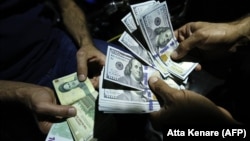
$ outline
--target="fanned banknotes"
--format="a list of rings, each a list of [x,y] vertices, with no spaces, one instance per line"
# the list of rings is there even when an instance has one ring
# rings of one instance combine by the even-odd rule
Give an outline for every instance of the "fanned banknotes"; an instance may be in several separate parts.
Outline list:
[[[150,89],[148,85],[148,81],[151,76],[156,76],[163,79],[161,75],[158,70],[148,65],[144,65],[140,62],[132,55],[111,46],[108,46],[108,48],[106,60],[106,64],[102,71],[100,78],[99,87],[99,102],[98,106],[99,110],[108,113],[148,113],[159,110],[160,106],[158,101],[156,97]],[[182,87],[169,77],[168,77],[163,80],[169,85],[177,89],[181,89]]]
[[[170,55],[178,46],[179,44],[175,38],[166,1],[162,2],[152,0],[131,5],[131,11],[120,21],[125,25],[126,29],[119,39],[120,43],[132,53],[130,54],[108,45],[106,63],[102,71],[99,82],[99,98],[98,109],[107,113],[148,113],[159,110],[160,106],[156,97],[150,89],[148,85],[148,79],[153,75],[155,75],[162,79],[170,86],[177,89],[185,89],[185,85],[188,79],[188,76],[198,63],[194,62],[175,62],[171,60]],[[55,138],[60,139],[60,141],[70,141],[72,138],[76,141],[88,141],[93,140],[94,117],[95,103],[98,93],[92,85],[89,79],[83,82],[78,81],[76,73],[75,73],[53,80],[54,87],[56,91],[59,100],[62,105],[73,105],[77,110],[77,116],[67,119],[67,122],[54,124],[46,140],[47,141],[51,141]],[[73,136],[68,136],[69,132],[68,129]],[[60,132],[60,128],[64,128]]]
[[[192,70],[196,67],[198,63],[192,62],[175,62],[171,60],[170,55],[174,49],[175,50],[178,46],[178,43],[174,35],[169,13],[166,1],[162,2],[151,0],[153,1],[149,1],[131,5],[131,14],[126,15],[123,19],[125,27],[129,26],[125,24],[137,23],[135,24],[137,25],[136,30],[133,26],[133,30],[129,29],[130,33],[136,36],[130,36],[142,43],[146,41],[146,47],[151,55],[148,56],[152,56],[152,60],[154,64],[164,77],[168,77],[170,75],[166,75],[166,70],[173,75],[178,78],[182,80],[186,79]],[[145,38],[138,37],[138,32],[142,32],[139,34]],[[122,40],[119,41],[124,45],[124,39]],[[124,20],[128,18],[130,20]],[[119,38],[125,38],[122,36]],[[134,19],[134,21],[131,20]]]
[[[53,80],[53,84],[57,94],[58,98],[62,105],[71,105],[75,107],[77,111],[77,115],[74,117],[68,118],[67,121],[69,127],[71,131],[73,137],[75,141],[89,141],[93,139],[94,120],[95,112],[95,103],[98,93],[94,88],[92,84],[88,78],[83,82],[78,81],[76,73],[73,73],[66,76]]]
[[[170,16],[166,2],[161,2],[153,0],[143,2],[131,5],[131,11],[121,19],[122,23],[125,25],[126,29],[121,35],[118,41],[132,54],[129,54],[111,46],[108,46],[105,68],[104,66],[100,79],[99,94],[99,110],[109,113],[146,113],[159,110],[160,106],[155,96],[150,89],[148,85],[149,76],[156,75],[164,80],[169,85],[177,89],[185,89],[185,84],[187,84],[188,76],[198,63],[192,62],[175,62],[171,60],[170,55],[178,46],[178,43],[175,37],[171,23]]]

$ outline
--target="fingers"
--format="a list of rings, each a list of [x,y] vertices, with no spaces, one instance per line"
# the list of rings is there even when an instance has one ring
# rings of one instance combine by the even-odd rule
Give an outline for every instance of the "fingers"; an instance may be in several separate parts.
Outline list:
[[[161,97],[165,104],[171,104],[173,101],[173,95],[178,92],[178,90],[170,87],[170,86],[167,85],[164,81],[157,77],[155,76],[153,76],[149,78],[149,85],[151,89],[153,92]]]
[[[171,54],[171,58],[174,60],[178,60],[184,57],[190,50],[196,46],[200,39],[196,37],[195,30],[193,26],[195,25],[192,23],[188,23],[180,28],[174,32],[175,36],[180,43],[177,49]]]
[[[190,36],[185,40],[182,41],[176,49],[171,55],[171,57],[173,60],[177,60],[182,58],[191,50],[197,45],[199,41],[198,38],[195,37],[195,35],[192,35]]]
[[[202,70],[202,67],[199,63],[195,68],[196,71],[198,71]]]
[[[90,80],[95,89],[99,89],[99,76],[95,77],[92,77]]]
[[[228,112],[225,108],[218,106],[217,106],[222,112],[223,113],[228,116],[228,117],[233,118],[229,111]]]
[[[93,76],[97,75],[92,73],[97,73],[94,71],[98,71],[98,74],[100,74],[101,69],[105,64],[105,59],[106,59],[105,55],[95,48],[94,47],[92,48],[82,49],[77,52],[77,69],[78,77],[79,81],[84,81],[90,74],[89,75],[88,70],[91,70],[91,72]]]
[[[63,105],[59,105],[51,103],[40,103],[42,104],[38,105],[37,110],[36,112],[42,114],[44,114],[54,116],[67,117],[71,117],[75,116],[77,112],[75,108],[73,106]]]
[[[88,60],[86,52],[83,50],[84,51],[79,50],[77,53],[77,72],[79,81],[84,81],[87,77],[88,71],[87,64],[87,60]]]
[[[42,122],[38,122],[39,128],[42,133],[47,134],[49,133],[50,128],[51,128],[53,123],[48,122],[44,121]]]

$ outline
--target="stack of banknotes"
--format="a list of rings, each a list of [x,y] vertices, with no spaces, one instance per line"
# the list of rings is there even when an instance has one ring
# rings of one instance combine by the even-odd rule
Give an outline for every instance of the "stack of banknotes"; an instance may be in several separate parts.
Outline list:
[[[77,77],[77,73],[73,73],[66,76],[53,80],[53,84],[57,94],[57,96],[62,106],[63,105],[71,105],[75,107],[77,111],[77,115],[75,117],[67,118],[65,122],[59,123],[54,123],[47,137],[46,141],[94,141],[93,134],[94,124],[95,110],[95,106],[98,93],[93,86],[91,82],[88,78],[84,82],[80,82]]]
[[[62,105],[73,105],[77,110],[77,114],[75,117],[69,118],[64,122],[54,124],[51,129],[45,141],[87,141],[94,140],[93,135],[95,108],[97,106],[99,110],[105,113],[148,113],[159,110],[160,106],[155,94],[151,90],[148,84],[148,79],[152,76],[157,76],[165,81],[170,86],[177,89],[185,89],[188,80],[188,76],[192,70],[196,67],[197,63],[193,62],[175,62],[171,60],[170,55],[178,46],[178,43],[175,37],[171,23],[170,16],[166,2],[161,2],[153,0],[148,1],[131,5],[131,11],[120,20],[124,25],[125,29],[118,40],[126,49],[126,51],[109,46],[107,52],[106,63],[102,70],[99,82],[99,91],[95,90],[89,79],[83,82],[79,82],[75,73],[53,80],[53,84],[59,100]],[[98,97],[98,105],[94,105]]]
[[[175,37],[171,23],[166,1],[162,2],[153,0],[131,5],[131,11],[121,20],[126,28],[118,40],[128,51],[128,52],[117,49],[111,46],[108,47],[106,62],[100,78],[99,95],[99,104],[98,106],[99,110],[108,113],[147,113],[159,110],[160,106],[155,96],[148,86],[148,80],[150,76],[155,75],[161,78],[169,85],[178,89],[184,89],[187,82],[188,76],[192,70],[196,67],[197,63],[193,62],[175,62],[171,60],[170,55],[178,46],[178,43]],[[133,72],[137,73],[138,78],[132,74]]]

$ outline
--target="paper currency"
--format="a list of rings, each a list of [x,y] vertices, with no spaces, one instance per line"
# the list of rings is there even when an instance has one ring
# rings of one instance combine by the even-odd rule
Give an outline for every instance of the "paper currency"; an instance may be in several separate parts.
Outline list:
[[[156,6],[149,9],[147,11],[140,15],[139,19],[139,23],[143,33],[144,33],[146,39],[150,50],[154,57],[154,55],[156,55],[160,56],[164,54],[169,53],[178,46],[171,46],[171,49],[169,45],[173,43],[175,44],[174,39],[173,30],[171,26],[170,18],[168,16],[168,11],[167,7],[166,2],[162,2]]]
[[[148,65],[150,66],[154,66],[153,62],[150,57],[151,54],[139,43],[129,34],[125,31],[124,31],[118,41],[122,44],[129,50],[134,54]]]
[[[154,67],[156,69],[158,69],[163,76],[164,77],[165,77],[169,76],[169,72],[166,68],[162,67],[161,66],[154,58],[148,50],[144,48],[142,44],[141,44],[128,33],[125,31],[124,31],[118,41],[123,45],[135,55],[148,65]]]
[[[151,91],[149,88],[144,90],[145,91],[141,91],[130,89],[131,90],[118,89],[115,87],[104,88],[103,85],[103,79],[100,79],[99,86],[99,109],[100,111],[109,112],[122,113],[146,113],[154,111],[159,110],[160,106],[155,96]],[[152,70],[152,71],[156,71],[155,73],[151,73],[151,75],[156,75],[160,77],[160,75],[156,70]],[[103,77],[103,70],[100,77],[101,78]]]
[[[92,139],[93,137],[94,124],[95,108],[95,101],[97,97],[97,92],[95,92],[85,96],[73,104],[71,105],[74,106],[77,110],[77,115],[74,117],[68,118],[67,120],[72,133],[76,141],[88,141]]]
[[[66,76],[53,80],[53,84],[60,102],[64,105],[71,105],[75,107],[77,111],[77,115],[74,117],[68,118],[67,121],[68,124],[72,134],[75,141],[88,141],[93,140],[94,119],[95,113],[95,101],[97,97],[98,93],[97,92],[88,78],[83,82],[78,81],[76,72]]]
[[[124,18],[122,18],[121,22],[122,20],[122,22],[126,27],[130,33],[135,32],[133,31],[137,30],[137,26],[135,22],[132,14],[131,13],[130,11]]]
[[[55,123],[53,124],[47,136],[45,141],[74,141],[74,140],[69,127],[67,123],[67,121],[63,121],[65,122]]]
[[[189,70],[193,70],[197,64],[198,63],[188,62],[176,63],[171,60],[170,55],[178,46],[178,43],[174,35],[167,6],[167,2],[162,2],[156,6],[154,6],[150,9],[149,9],[140,15],[139,20],[140,27],[142,32],[143,32],[151,53],[160,65],[160,66],[165,65],[168,70],[179,78],[181,79],[185,79],[191,71]],[[163,64],[161,62],[162,60]]]
[[[78,80],[76,73],[74,73],[69,75],[53,80],[53,84],[60,102],[63,105],[67,105],[71,104],[84,97],[85,95],[85,91],[83,91],[87,86],[88,85],[91,85],[88,83],[90,83],[88,79],[85,83],[81,82],[81,84]],[[93,89],[90,91],[94,91]],[[87,83],[87,85],[85,84]]]
[[[151,90],[148,85],[148,81],[151,76],[156,76],[164,80],[169,86],[177,89],[181,89],[180,85],[178,84],[172,79],[170,77],[166,78],[162,78],[162,77],[158,70],[152,67],[148,66],[142,66],[143,70],[143,80],[140,81],[145,87],[141,90],[137,90],[132,87],[127,88],[121,87],[117,87],[116,83],[125,86],[129,85],[125,84],[118,79],[120,76],[116,78],[114,79],[106,79],[105,77],[108,71],[112,73],[109,74],[116,74],[111,77],[116,77],[117,72],[122,71],[127,61],[122,61],[122,59],[127,58],[126,60],[134,59],[136,59],[126,53],[111,46],[108,46],[108,57],[112,58],[106,58],[108,63],[113,61],[115,65],[118,62],[123,62],[121,66],[119,65],[122,69],[118,68],[114,68],[114,65],[109,65],[110,67],[105,66],[102,71],[100,78],[99,87],[99,103],[98,107],[100,111],[103,111],[107,113],[148,113],[159,110],[160,106],[156,97]],[[138,67],[142,65],[137,65]],[[110,69],[111,70],[106,70],[106,69]],[[113,67],[113,68],[111,69],[109,68]],[[132,73],[132,68],[131,71]]]
[[[153,0],[149,0],[149,1],[139,3],[130,5],[132,13],[133,13],[134,18],[137,25],[139,25],[139,19],[141,14],[147,9],[153,5],[157,4],[159,3]]]
[[[144,73],[145,67],[145,66],[135,58],[131,55],[115,48],[111,46],[108,46],[105,69],[104,74],[104,79],[122,85],[139,90],[143,90],[145,89],[145,85],[147,85],[145,72]]]

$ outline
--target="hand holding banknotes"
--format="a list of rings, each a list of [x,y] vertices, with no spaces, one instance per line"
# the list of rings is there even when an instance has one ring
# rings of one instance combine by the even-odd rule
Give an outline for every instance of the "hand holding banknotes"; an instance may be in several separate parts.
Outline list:
[[[9,93],[7,94],[3,93],[1,96],[0,100],[4,99],[14,101],[19,101],[26,105],[28,108],[32,110],[37,121],[40,129],[43,133],[48,133],[49,130],[52,124],[52,123],[65,117],[71,117],[76,115],[76,110],[73,106],[59,105],[57,104],[55,95],[53,91],[47,87],[44,87],[32,84],[25,83],[19,82],[4,81],[0,81],[1,88],[0,91],[4,92],[4,89],[9,89]]]
[[[199,22],[191,22],[184,25],[178,29],[174,32],[176,37],[179,42],[180,43],[178,48],[171,55],[172,59],[179,59],[185,56],[192,48],[197,47],[202,50],[206,50],[208,52],[212,50],[216,50],[215,52],[211,52],[209,58],[211,58],[211,53],[213,53],[213,55],[222,55],[217,53],[224,53],[228,51],[235,52],[238,46],[243,44],[241,43],[246,43],[245,41],[249,41],[249,37],[250,33],[249,32],[250,16],[248,16],[232,22],[225,23],[221,23]]]
[[[160,101],[161,109],[158,111],[150,113],[153,126],[158,130],[162,129],[167,128],[167,125],[201,125],[199,124],[206,125],[217,125],[230,124],[228,125],[235,124],[239,124],[233,118],[229,112],[223,108],[217,106],[211,101],[202,95],[192,91],[186,90],[178,90],[169,86],[162,80],[157,77],[150,77],[149,81],[149,85],[152,91],[159,97]]]

